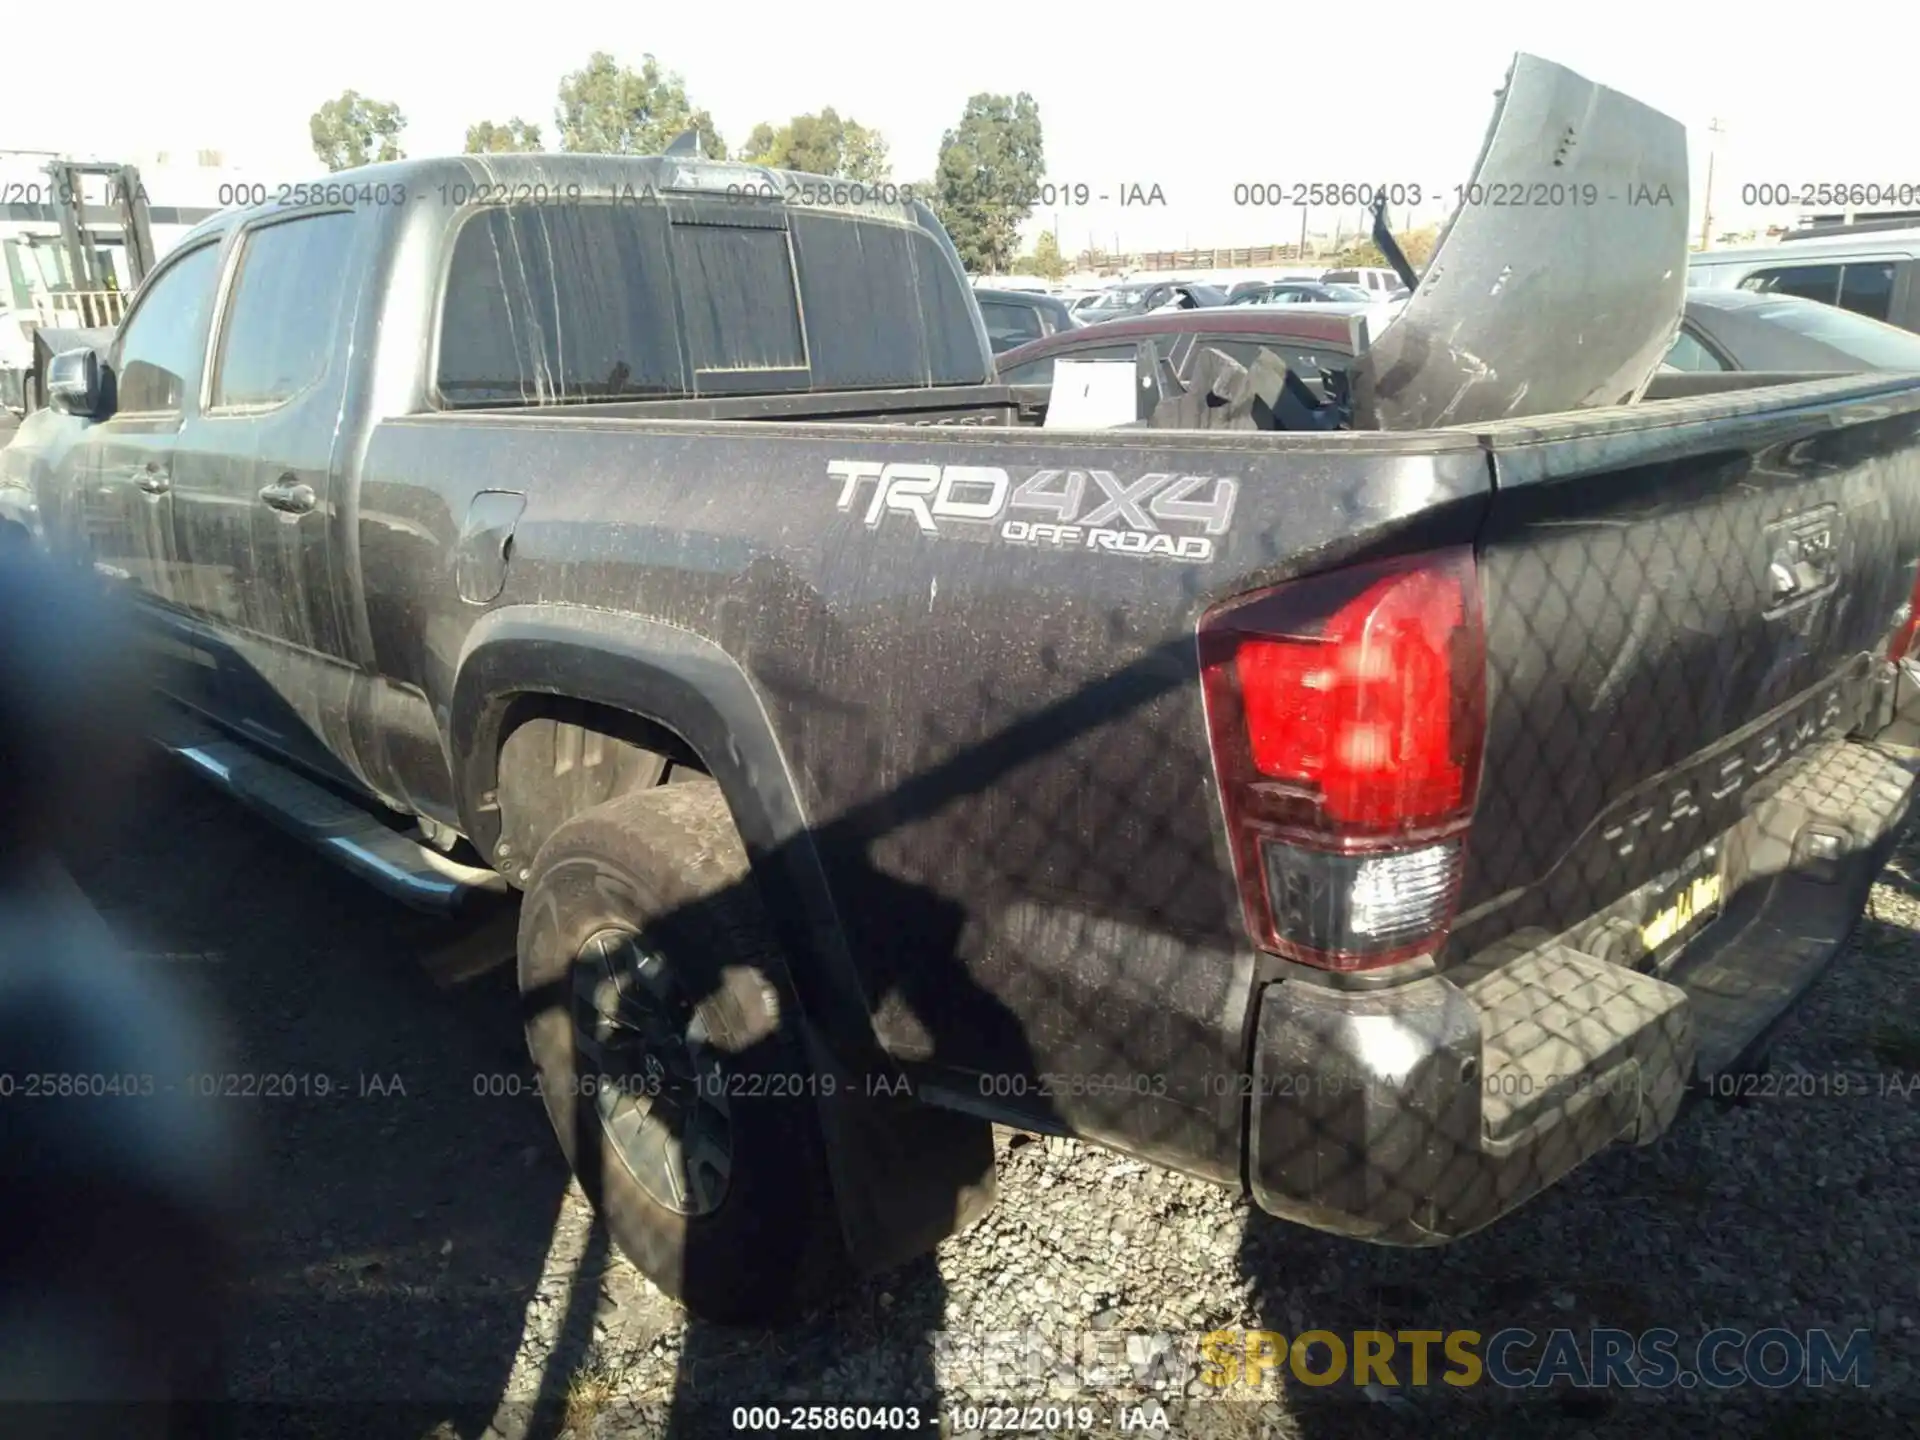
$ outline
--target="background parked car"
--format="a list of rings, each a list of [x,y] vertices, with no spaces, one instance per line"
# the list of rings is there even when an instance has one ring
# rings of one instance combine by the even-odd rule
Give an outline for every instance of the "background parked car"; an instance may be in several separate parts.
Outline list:
[[[995,354],[1041,338],[1077,328],[1078,324],[1065,302],[1046,294],[1028,291],[976,289],[974,293],[985,322],[991,346]]]
[[[1013,386],[1038,390],[1050,386],[1054,362],[1059,358],[1133,360],[1142,341],[1155,340],[1182,380],[1188,380],[1199,348],[1216,348],[1246,365],[1263,349],[1271,349],[1315,389],[1321,370],[1341,370],[1351,363],[1361,336],[1353,320],[1398,306],[1325,304],[1233,305],[1212,309],[1142,317],[1089,327],[1020,347],[997,358],[998,378]],[[1698,290],[1688,292],[1681,328],[1662,368],[1668,371],[1744,370],[1773,372],[1848,373],[1866,370],[1920,371],[1920,336],[1829,306],[1789,296]],[[1029,407],[1045,404],[1040,396],[1024,397]]]
[[[1321,303],[1372,303],[1382,297],[1359,286],[1309,281],[1291,281],[1247,288],[1234,287],[1242,293],[1230,295],[1229,303],[1235,305],[1259,305]]]
[[[1788,294],[1746,290],[1689,290],[1682,329],[1666,359],[1666,368],[1690,371],[1847,372],[1866,370],[1920,371],[1920,335],[1836,306]]]
[[[1322,283],[1353,285],[1364,289],[1376,298],[1385,299],[1403,287],[1403,282],[1393,270],[1377,267],[1361,267],[1325,271],[1320,277]]]
[[[1689,291],[1735,289],[1796,296],[1834,306],[1920,333],[1920,227],[1892,228],[1868,221],[1860,225],[1808,229],[1783,237],[1777,244],[1701,252],[1689,259]]]
[[[1146,313],[1163,313],[1221,306],[1226,303],[1226,292],[1218,287],[1201,283],[1180,283],[1173,286],[1157,305],[1150,304]]]
[[[1077,318],[1086,324],[1104,323],[1112,320],[1148,314],[1174,307],[1183,310],[1225,305],[1227,293],[1215,287],[1181,280],[1123,284],[1110,288],[1102,298],[1077,313]]]
[[[1226,284],[1229,303],[1240,296],[1276,284],[1296,282],[1319,283],[1319,272],[1302,270],[1290,271],[1253,272],[1227,282],[1227,277],[1220,277],[1221,283]]]

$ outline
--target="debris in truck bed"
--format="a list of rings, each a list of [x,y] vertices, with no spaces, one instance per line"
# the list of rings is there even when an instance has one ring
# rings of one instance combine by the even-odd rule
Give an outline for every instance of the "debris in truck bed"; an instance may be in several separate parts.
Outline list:
[[[1684,126],[1665,114],[1536,56],[1516,54],[1474,172],[1402,314],[1384,328],[1355,371],[1356,429],[1409,430],[1557,413],[1639,399],[1680,325],[1687,267],[1688,167]]]
[[[1336,397],[1322,401],[1277,354],[1262,348],[1249,368],[1218,349],[1204,347],[1194,361],[1194,384],[1159,403],[1150,420],[1152,428],[1249,430],[1326,431],[1350,428],[1350,412],[1342,402],[1345,386],[1331,375],[1323,375],[1323,382]]]

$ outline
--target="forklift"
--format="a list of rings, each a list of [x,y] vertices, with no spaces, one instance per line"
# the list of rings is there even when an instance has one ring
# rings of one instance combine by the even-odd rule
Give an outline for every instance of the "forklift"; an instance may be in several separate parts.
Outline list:
[[[36,249],[43,244],[57,246],[66,283],[35,296],[34,309],[12,315],[31,351],[10,366],[0,359],[0,401],[17,414],[29,414],[43,403],[41,378],[53,353],[103,341],[124,315],[128,301],[153,266],[155,257],[147,197],[137,166],[56,158],[45,165],[47,203],[36,218],[57,223],[58,236],[27,233],[17,237]],[[88,181],[105,182],[106,204],[88,203]],[[118,270],[108,259],[105,249],[116,245],[122,257]]]

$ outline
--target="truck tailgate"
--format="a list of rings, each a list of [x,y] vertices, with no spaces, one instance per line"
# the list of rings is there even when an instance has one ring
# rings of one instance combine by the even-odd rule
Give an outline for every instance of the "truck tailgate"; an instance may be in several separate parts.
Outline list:
[[[1481,554],[1487,621],[1487,756],[1454,936],[1455,955],[1470,956],[1515,931],[1537,927],[1554,936],[1588,925],[1579,950],[1663,973],[1742,880],[1715,843],[1868,714],[1890,635],[1911,595],[1920,543],[1920,378],[1853,377],[1774,390],[1645,405],[1562,419],[1481,427],[1497,481]],[[1639,913],[1609,911],[1645,888]]]

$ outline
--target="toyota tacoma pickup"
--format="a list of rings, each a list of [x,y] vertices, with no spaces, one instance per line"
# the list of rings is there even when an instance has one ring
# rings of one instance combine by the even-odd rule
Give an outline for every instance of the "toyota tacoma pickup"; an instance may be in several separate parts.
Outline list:
[[[1646,398],[1683,299],[1684,139],[1605,91],[1518,68],[1483,164],[1681,184],[1677,218],[1628,205],[1459,216],[1403,313],[1353,365],[1353,423],[1331,431],[1034,427],[1002,388],[956,252],[924,206],[887,196],[800,193],[798,177],[688,158],[468,157],[367,167],[304,199],[210,220],[153,272],[106,351],[63,354],[6,459],[10,527],[129,593],[166,708],[157,738],[185,761],[388,893],[433,910],[514,892],[528,1041],[560,1143],[618,1243],[663,1290],[722,1320],[788,1314],[851,1274],[898,1264],[974,1220],[993,1199],[992,1123],[1079,1137],[1248,1192],[1265,1212],[1378,1244],[1435,1245],[1490,1224],[1614,1142],[1653,1142],[1697,1080],[1748,1063],[1846,938],[1911,801],[1919,736],[1920,376],[1690,377],[1687,395]],[[1513,246],[1482,284],[1488,226],[1558,223],[1561,244]]]

